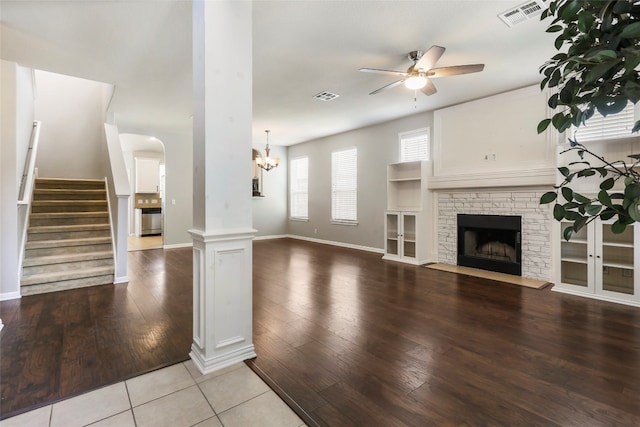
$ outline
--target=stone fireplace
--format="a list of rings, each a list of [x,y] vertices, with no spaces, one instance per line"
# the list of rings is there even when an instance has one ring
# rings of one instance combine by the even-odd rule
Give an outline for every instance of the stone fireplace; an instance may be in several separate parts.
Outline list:
[[[457,265],[511,274],[521,276],[521,216],[493,215],[457,214]]]
[[[520,217],[520,274],[524,277],[548,281],[552,280],[552,253],[551,234],[553,218],[548,205],[539,205],[540,196],[547,190],[537,189],[528,191],[524,190],[479,189],[478,192],[442,190],[436,192],[437,214],[438,262],[454,265],[458,265],[458,255],[464,252],[464,246],[461,250],[458,245],[458,214],[471,215],[499,215]],[[485,248],[485,251],[499,252],[500,248],[496,246],[495,248]],[[509,256],[509,250],[503,248],[503,256]],[[518,258],[517,249],[514,257]]]

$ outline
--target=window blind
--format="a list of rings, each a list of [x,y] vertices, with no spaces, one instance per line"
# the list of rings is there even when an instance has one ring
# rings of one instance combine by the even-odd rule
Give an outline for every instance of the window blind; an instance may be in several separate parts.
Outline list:
[[[405,162],[423,160],[429,160],[430,158],[429,154],[430,150],[429,143],[429,128],[423,129],[399,134],[400,144],[400,161]]]
[[[580,143],[584,142],[611,138],[632,136],[631,131],[634,125],[635,119],[634,108],[634,104],[629,103],[621,112],[613,115],[609,115],[605,117],[596,111],[592,117],[586,121],[584,125],[578,128],[573,128],[574,132],[574,137]]]
[[[331,196],[332,202],[332,220],[339,221],[349,221],[353,222],[357,221],[357,149],[353,148],[345,150],[332,152],[332,192]]]
[[[290,216],[293,218],[308,219],[308,157],[304,157],[302,158],[292,159],[290,166]]]

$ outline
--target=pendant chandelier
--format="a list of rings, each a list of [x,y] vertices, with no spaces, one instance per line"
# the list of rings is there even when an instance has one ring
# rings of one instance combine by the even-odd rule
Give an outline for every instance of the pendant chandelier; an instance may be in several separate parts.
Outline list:
[[[278,158],[270,158],[269,138],[269,134],[270,130],[265,130],[267,137],[267,142],[266,146],[265,151],[266,156],[264,158],[260,156],[256,157],[255,161],[258,166],[266,171],[269,171],[274,168],[278,166],[280,159]]]

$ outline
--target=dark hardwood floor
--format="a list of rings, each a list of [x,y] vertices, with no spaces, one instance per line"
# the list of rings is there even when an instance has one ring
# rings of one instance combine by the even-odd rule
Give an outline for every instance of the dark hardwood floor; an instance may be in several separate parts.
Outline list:
[[[0,333],[0,416],[4,418],[68,397],[130,378],[155,369],[187,360],[192,340],[192,249],[186,248],[165,251],[158,249],[128,253],[128,284],[106,285],[25,297],[0,303],[0,315],[5,326]]]
[[[293,401],[308,425],[353,426],[444,426],[448,425],[561,426],[640,426],[640,309],[541,290],[530,289],[382,260],[380,255],[290,239],[254,241],[254,341],[258,357],[249,364],[269,380],[284,397]],[[2,416],[53,400],[185,359],[191,343],[191,249],[130,253],[130,284],[56,293],[0,303],[5,328],[1,333]]]
[[[640,426],[640,309],[571,296],[545,290],[536,290],[381,260],[380,255],[291,240],[255,241],[254,248],[254,337],[258,358],[253,363],[306,412],[306,422],[335,426],[441,426],[448,425],[561,426]]]

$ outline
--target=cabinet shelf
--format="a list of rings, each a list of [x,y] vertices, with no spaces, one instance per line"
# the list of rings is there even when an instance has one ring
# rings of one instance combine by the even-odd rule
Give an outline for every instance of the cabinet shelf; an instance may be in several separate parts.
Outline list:
[[[621,242],[603,242],[603,246],[615,247],[626,248],[631,248],[631,250],[634,246],[634,244],[633,243]]]
[[[633,270],[634,268],[633,264],[632,263],[611,261],[612,262],[603,261],[602,265],[606,267],[618,268],[628,270]]]
[[[587,244],[587,240],[586,239],[578,238],[574,238],[572,237],[570,241],[568,241],[564,240],[560,243],[564,245],[571,244],[582,244],[586,245]]]
[[[580,264],[585,264],[589,263],[587,259],[570,257],[563,257],[562,256],[561,261],[566,262],[568,262]]]

